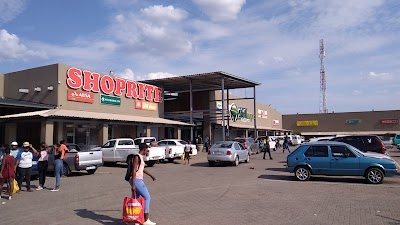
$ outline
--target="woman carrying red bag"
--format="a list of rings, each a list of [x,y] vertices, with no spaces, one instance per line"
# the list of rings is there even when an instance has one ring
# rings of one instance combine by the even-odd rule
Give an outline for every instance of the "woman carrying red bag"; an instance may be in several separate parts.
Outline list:
[[[144,222],[143,225],[155,225],[157,224],[149,220],[149,216],[150,202],[151,199],[150,194],[145,184],[143,179],[143,175],[146,174],[152,178],[154,182],[157,179],[151,173],[144,168],[145,167],[145,163],[143,157],[144,155],[148,156],[149,152],[147,144],[143,143],[139,145],[139,154],[133,158],[133,165],[132,176],[129,182],[131,186],[132,192],[132,198],[139,198],[140,196],[144,198],[145,202]],[[136,192],[136,197],[135,195]]]

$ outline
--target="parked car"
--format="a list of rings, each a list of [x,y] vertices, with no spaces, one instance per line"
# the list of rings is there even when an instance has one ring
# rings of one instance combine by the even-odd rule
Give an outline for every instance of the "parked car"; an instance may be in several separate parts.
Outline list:
[[[393,146],[393,137],[387,136],[379,136],[379,137],[385,146],[385,148],[392,148]]]
[[[364,152],[374,152],[378,153],[385,154],[386,150],[385,146],[379,137],[375,135],[350,135],[346,136],[336,137],[329,140],[332,141],[343,142],[351,145]]]
[[[301,136],[299,135],[290,135],[291,137],[291,145],[298,145],[302,143]]]
[[[270,148],[270,150],[276,150],[276,141],[270,136],[268,136],[268,141]],[[257,138],[256,141],[260,146],[260,142],[263,142],[266,137],[267,136],[261,136]],[[261,149],[260,151],[262,151]]]
[[[149,147],[149,152],[148,156],[144,156],[144,160],[149,167],[153,166],[157,161],[166,159],[165,158],[165,147],[163,146],[159,146],[157,145],[157,141],[155,137],[142,137],[134,139],[134,144],[137,146],[142,143],[146,143]]]
[[[238,166],[240,162],[244,162],[248,163],[250,160],[250,153],[248,149],[243,146],[240,142],[234,141],[223,141],[215,143],[210,149],[209,149],[207,157],[208,162],[211,167],[215,165],[216,162],[229,162],[233,164],[234,166]]]
[[[400,144],[400,134],[396,134],[393,139],[393,144],[397,146]]]
[[[82,150],[78,145],[69,143],[70,144],[66,144],[68,150],[65,154],[63,161],[63,172],[65,176],[69,176],[73,171],[79,171],[86,170],[89,174],[93,174],[96,172],[97,168],[103,165],[103,153],[99,150]],[[49,147],[51,148],[50,153],[48,159],[48,171],[54,171],[54,157],[55,149],[54,145]]]
[[[349,176],[364,176],[369,183],[376,184],[382,183],[385,176],[392,176],[397,174],[397,170],[395,161],[390,156],[376,153],[369,153],[363,152],[356,148],[348,144],[340,142],[334,142],[328,141],[326,142],[322,142],[306,143],[300,146],[287,156],[287,168],[289,172],[294,173],[296,180],[305,181],[310,179],[311,175],[326,175]]]
[[[253,138],[249,137],[245,138],[239,137],[235,138],[234,141],[241,143],[245,148],[247,148],[250,153],[253,154],[255,153],[256,154],[260,153],[260,149],[258,141],[255,141]]]
[[[108,141],[103,145],[94,149],[102,151],[104,156],[104,162],[107,164],[114,164],[118,162],[126,162],[127,156],[131,154],[139,154],[139,146],[135,144],[133,139],[129,138],[115,138],[117,139],[112,139]],[[149,150],[149,156],[143,158],[147,166],[151,167],[160,159],[164,159],[165,149],[163,148],[156,148],[151,147]]]
[[[164,139],[166,140],[162,140],[157,143],[160,147],[161,146],[165,147],[165,160],[166,158],[169,162],[173,162],[176,159],[181,158],[184,152],[184,148],[187,143],[188,142],[178,139]],[[193,156],[197,155],[197,152],[196,145],[192,144],[191,143],[192,153],[191,155]]]

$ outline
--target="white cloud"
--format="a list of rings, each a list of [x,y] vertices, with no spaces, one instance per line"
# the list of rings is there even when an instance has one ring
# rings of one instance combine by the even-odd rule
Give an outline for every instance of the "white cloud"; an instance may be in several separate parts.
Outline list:
[[[276,63],[283,63],[285,61],[283,57],[275,56],[274,55],[273,59],[275,62]]]
[[[150,73],[147,75],[147,79],[160,79],[165,78],[179,76],[177,75],[165,72],[156,72],[154,73]]]
[[[20,40],[17,35],[8,33],[7,30],[2,29],[1,31],[0,29],[0,60],[5,60],[12,59],[23,60],[29,58],[35,57],[44,58],[46,56],[44,52],[35,51],[30,49],[20,42]]]
[[[241,11],[241,9],[246,2],[246,0],[217,0],[219,1],[213,0],[193,0],[194,3],[198,5],[205,14],[209,16],[212,20],[217,21],[232,20],[237,18],[237,14]]]
[[[394,77],[391,74],[387,73],[381,73],[369,72],[369,74],[365,77],[369,80],[390,80]]]
[[[262,60],[261,59],[257,61],[258,66],[259,65],[262,65],[263,66],[267,64]]]
[[[362,94],[362,91],[358,90],[353,90],[353,95],[358,95]]]
[[[26,7],[26,0],[0,0],[0,24],[6,23],[12,20],[24,11]]]
[[[159,5],[156,5],[141,9],[141,13],[150,19],[161,23],[178,22],[186,18],[188,13],[184,10],[183,9],[175,8],[172,5],[168,6]]]

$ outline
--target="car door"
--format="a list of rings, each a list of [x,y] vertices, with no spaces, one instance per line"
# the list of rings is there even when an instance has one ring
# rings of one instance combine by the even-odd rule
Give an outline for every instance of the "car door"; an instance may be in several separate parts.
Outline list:
[[[101,147],[105,162],[114,162],[115,160],[115,154],[114,149],[116,142],[115,140],[110,140]]]
[[[234,150],[234,153],[239,156],[239,160],[243,160],[244,158],[244,152],[239,146],[237,143],[233,143],[232,150]]]
[[[312,145],[306,150],[304,154],[305,158],[304,159],[305,163],[306,163],[311,166],[311,167],[313,174],[329,174],[330,172],[330,158],[328,152],[328,146],[326,145]]]
[[[124,161],[130,153],[131,155],[133,151],[132,151],[135,147],[133,140],[125,139],[127,140],[118,140],[118,142],[115,147],[115,151],[114,156],[117,162],[118,161]]]
[[[239,143],[235,143],[239,148],[243,155],[244,159],[248,158],[247,157],[247,155],[251,154],[248,150],[248,149],[243,146],[243,145]]]
[[[352,151],[345,146],[340,146],[332,145],[330,146],[331,154],[331,174],[334,175],[362,175],[362,172],[360,168],[359,159]]]

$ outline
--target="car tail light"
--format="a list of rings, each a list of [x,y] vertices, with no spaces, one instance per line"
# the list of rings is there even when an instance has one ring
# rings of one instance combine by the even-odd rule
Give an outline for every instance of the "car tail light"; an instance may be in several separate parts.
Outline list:
[[[80,155],[76,154],[74,159],[75,163],[79,163],[79,156]]]
[[[208,149],[208,155],[212,154],[211,153],[210,149],[209,151]]]
[[[172,152],[172,148],[169,149],[169,154],[173,153]]]
[[[384,155],[386,151],[385,146],[382,141],[381,146],[382,155],[383,153]]]
[[[232,155],[232,154],[231,150],[228,150],[227,153],[227,155]]]

